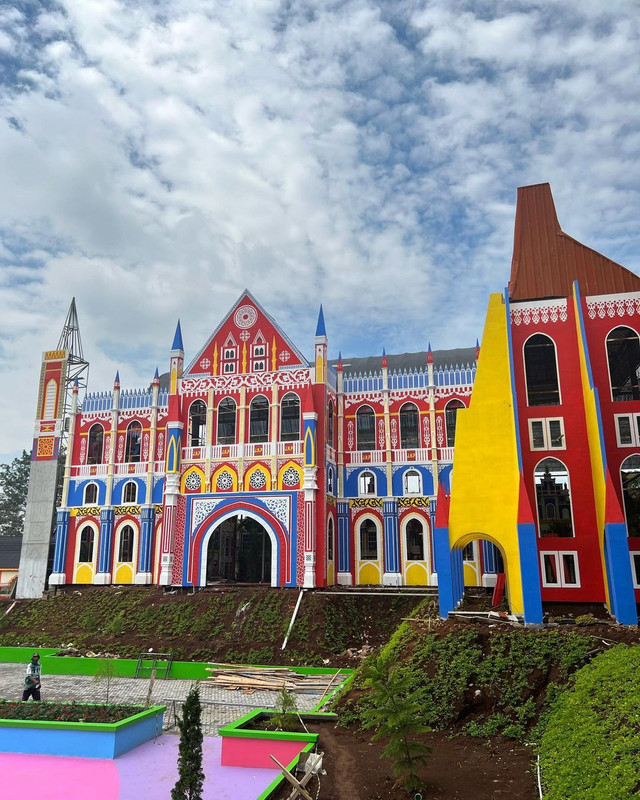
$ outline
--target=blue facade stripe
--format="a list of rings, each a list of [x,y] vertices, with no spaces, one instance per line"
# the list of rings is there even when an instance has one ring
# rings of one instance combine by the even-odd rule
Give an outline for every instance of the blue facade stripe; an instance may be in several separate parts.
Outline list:
[[[534,625],[541,624],[543,620],[541,590],[538,563],[538,553],[536,531],[536,525],[532,522],[519,523],[517,527],[520,561],[520,568],[523,598],[523,606],[525,623]]]
[[[70,511],[58,511],[56,517],[57,521],[54,553],[53,568],[53,573],[63,573],[64,569],[68,539],[68,534]]]
[[[638,625],[638,616],[631,570],[626,523],[606,523],[604,533],[604,547],[605,563],[608,581],[610,603],[612,613],[618,623],[633,626]]]

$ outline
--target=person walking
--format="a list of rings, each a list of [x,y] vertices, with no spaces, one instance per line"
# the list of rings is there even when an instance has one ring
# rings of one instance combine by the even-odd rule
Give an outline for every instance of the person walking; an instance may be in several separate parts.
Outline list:
[[[27,666],[26,671],[25,684],[22,696],[22,701],[27,701],[31,695],[34,701],[41,701],[40,689],[41,685],[41,672],[40,657],[37,652],[33,654],[30,662]]]

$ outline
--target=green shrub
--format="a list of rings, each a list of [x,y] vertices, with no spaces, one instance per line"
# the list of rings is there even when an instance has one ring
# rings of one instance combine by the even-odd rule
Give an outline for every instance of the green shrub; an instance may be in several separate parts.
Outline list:
[[[555,698],[551,709],[539,726],[541,737],[539,748],[541,770],[546,800],[637,800],[640,790],[640,646],[618,645],[595,659],[576,674],[574,685]]]

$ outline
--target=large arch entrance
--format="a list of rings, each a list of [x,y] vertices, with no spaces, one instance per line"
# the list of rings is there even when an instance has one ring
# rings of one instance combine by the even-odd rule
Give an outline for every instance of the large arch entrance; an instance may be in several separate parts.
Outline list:
[[[506,596],[510,610],[513,610],[511,601],[507,557],[501,545],[492,537],[480,532],[476,532],[460,537],[452,548],[452,565],[458,577],[454,582],[458,585],[459,599],[462,600],[466,590],[483,589],[494,594],[498,602]]]
[[[206,565],[203,571],[206,577],[206,584],[222,580],[250,583],[272,583],[272,543],[270,533],[260,521],[248,514],[238,513],[223,520],[210,532],[205,553]]]

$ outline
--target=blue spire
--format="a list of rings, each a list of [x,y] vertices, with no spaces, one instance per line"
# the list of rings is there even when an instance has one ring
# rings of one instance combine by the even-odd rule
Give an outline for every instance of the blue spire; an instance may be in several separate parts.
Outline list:
[[[178,350],[183,351],[183,345],[181,329],[180,320],[178,320],[173,342],[171,350]]]
[[[322,303],[320,306],[316,332],[316,338],[321,336],[326,337],[326,331]]]
[[[154,377],[156,380],[159,376],[158,367],[156,367],[154,375]]]

